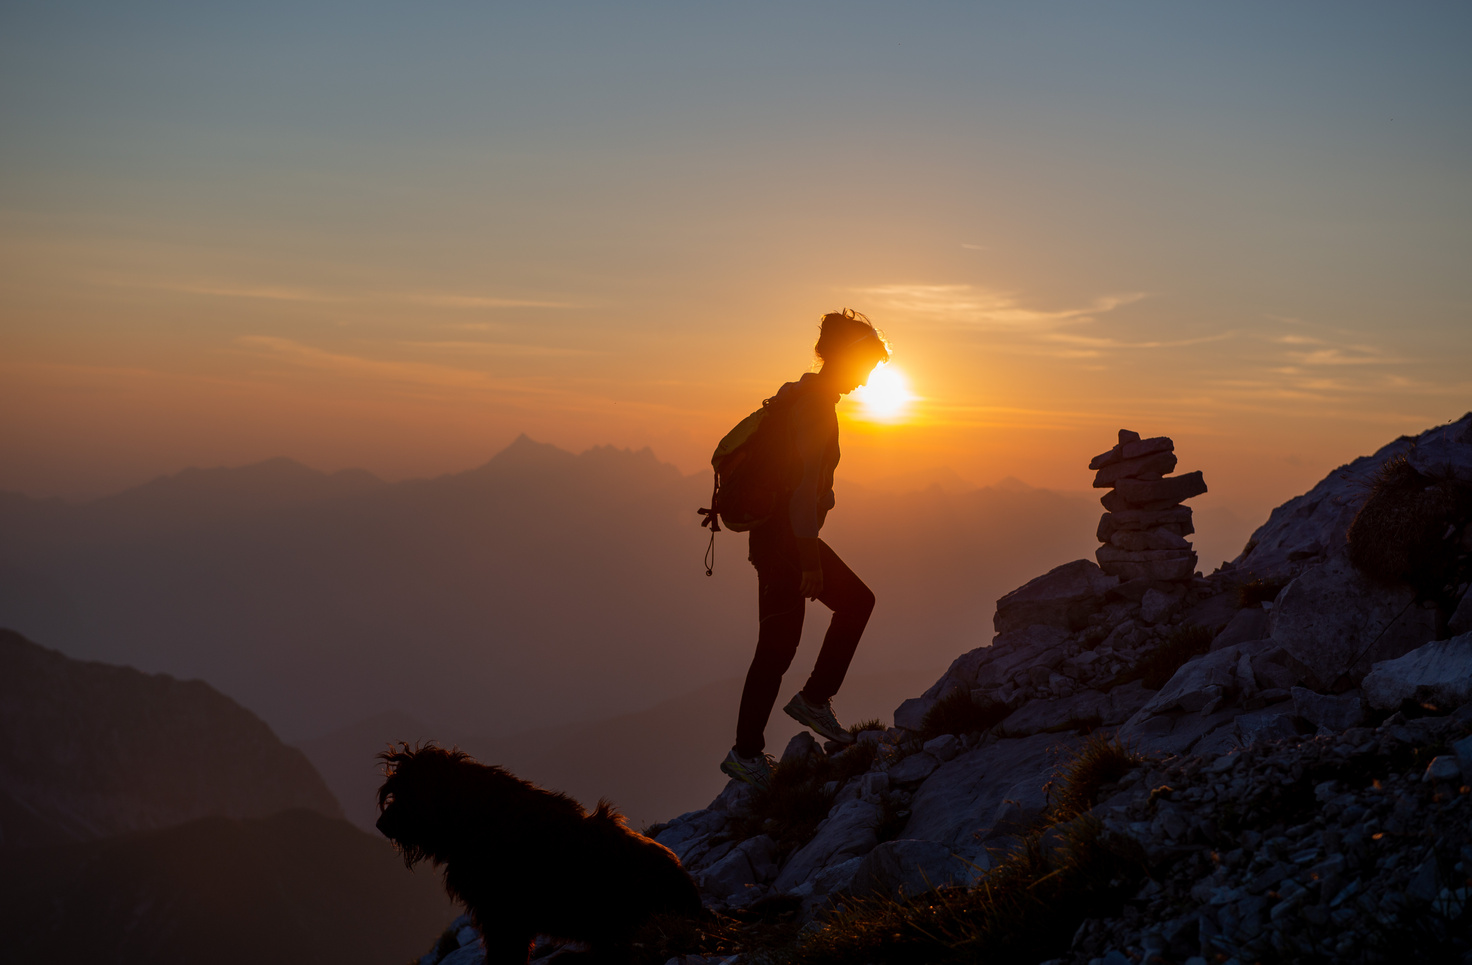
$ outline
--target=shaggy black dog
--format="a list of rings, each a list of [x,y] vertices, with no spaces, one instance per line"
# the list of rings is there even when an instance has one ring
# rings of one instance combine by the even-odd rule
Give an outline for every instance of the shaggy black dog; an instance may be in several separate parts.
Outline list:
[[[484,938],[488,965],[525,964],[535,935],[588,943],[594,957],[605,962],[627,959],[634,933],[656,913],[697,916],[703,911],[695,885],[671,850],[626,828],[623,817],[602,800],[591,814],[570,797],[536,787],[499,767],[482,765],[463,753],[431,745],[411,749],[405,744],[401,750],[382,753],[387,778],[377,793],[381,815],[375,826],[396,845],[409,868],[422,859],[444,866],[444,882],[451,897],[463,903]]]

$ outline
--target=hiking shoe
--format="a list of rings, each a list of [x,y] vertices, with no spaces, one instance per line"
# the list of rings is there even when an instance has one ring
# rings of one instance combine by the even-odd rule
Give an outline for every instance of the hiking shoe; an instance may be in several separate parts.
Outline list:
[[[742,781],[761,790],[766,790],[770,786],[773,763],[773,758],[764,753],[752,758],[741,757],[733,747],[720,766],[721,771],[734,779]]]
[[[832,709],[831,700],[818,704],[810,703],[799,691],[784,708],[784,712],[796,720],[828,739],[843,744],[852,744],[856,739],[838,721]]]

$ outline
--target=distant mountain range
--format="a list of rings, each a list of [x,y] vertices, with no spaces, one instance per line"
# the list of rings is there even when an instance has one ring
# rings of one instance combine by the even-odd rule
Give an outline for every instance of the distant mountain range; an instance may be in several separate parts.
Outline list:
[[[389,710],[490,734],[626,714],[744,672],[754,637],[754,579],[740,534],[718,535],[716,575],[707,580],[699,563],[706,544],[694,510],[710,498],[707,475],[684,476],[649,452],[596,448],[577,455],[522,437],[480,468],[449,476],[389,484],[361,472],[319,473],[284,458],[237,469],[191,470],[81,505],[9,495],[0,498],[0,621],[71,654],[208,680],[292,738],[320,734]],[[934,676],[961,642],[986,637],[993,601],[1037,569],[1092,552],[1097,507],[1087,498],[1011,486],[952,493],[937,486],[895,495],[842,486],[825,535],[878,592],[880,604],[855,666],[857,675],[899,670]]]
[[[425,951],[455,913],[432,871],[410,873],[382,839],[312,811],[294,810],[259,819],[203,818],[175,827],[72,845],[26,849],[0,849],[0,926],[6,961],[82,965],[185,965],[204,961],[217,965],[319,965],[330,962],[400,965]]]
[[[7,630],[0,630],[0,807],[0,847],[25,847],[91,841],[124,833],[165,828],[210,815],[253,818],[293,809],[309,809],[329,817],[343,816],[337,801],[302,752],[283,744],[260,719],[204,683],[142,673],[132,668],[72,660]]]
[[[262,720],[201,681],[146,674],[131,668],[74,660],[0,629],[0,929],[6,962],[178,964],[200,961],[286,965],[344,961],[398,965],[428,945],[454,911],[433,872],[407,873],[387,842],[346,822],[332,794],[301,751],[284,745]]]

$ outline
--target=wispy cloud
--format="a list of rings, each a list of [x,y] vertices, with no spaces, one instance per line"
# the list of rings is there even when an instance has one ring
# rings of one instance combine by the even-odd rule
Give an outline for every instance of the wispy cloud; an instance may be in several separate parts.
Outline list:
[[[1084,306],[1054,310],[1045,310],[1027,307],[1016,293],[956,284],[952,285],[886,285],[860,290],[891,311],[982,329],[1001,331],[1044,331],[1072,324],[1087,324],[1097,316],[1146,297],[1145,293],[1138,292],[1099,296]]]
[[[455,310],[515,309],[574,309],[586,307],[575,302],[558,299],[502,296],[498,295],[414,291],[338,291],[287,286],[184,280],[168,280],[142,283],[132,282],[108,282],[115,285],[221,298],[250,299],[305,303],[374,303],[393,302],[401,304]]]

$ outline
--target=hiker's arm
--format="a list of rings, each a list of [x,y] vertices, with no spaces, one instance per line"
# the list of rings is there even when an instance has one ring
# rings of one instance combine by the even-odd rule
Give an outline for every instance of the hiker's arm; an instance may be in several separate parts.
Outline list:
[[[802,571],[802,593],[804,597],[815,598],[822,593],[823,583],[818,544],[819,525],[817,499],[822,472],[822,465],[828,441],[828,434],[823,411],[805,398],[795,404],[791,419],[791,431],[802,469],[801,478],[790,499],[789,516],[796,542]]]

